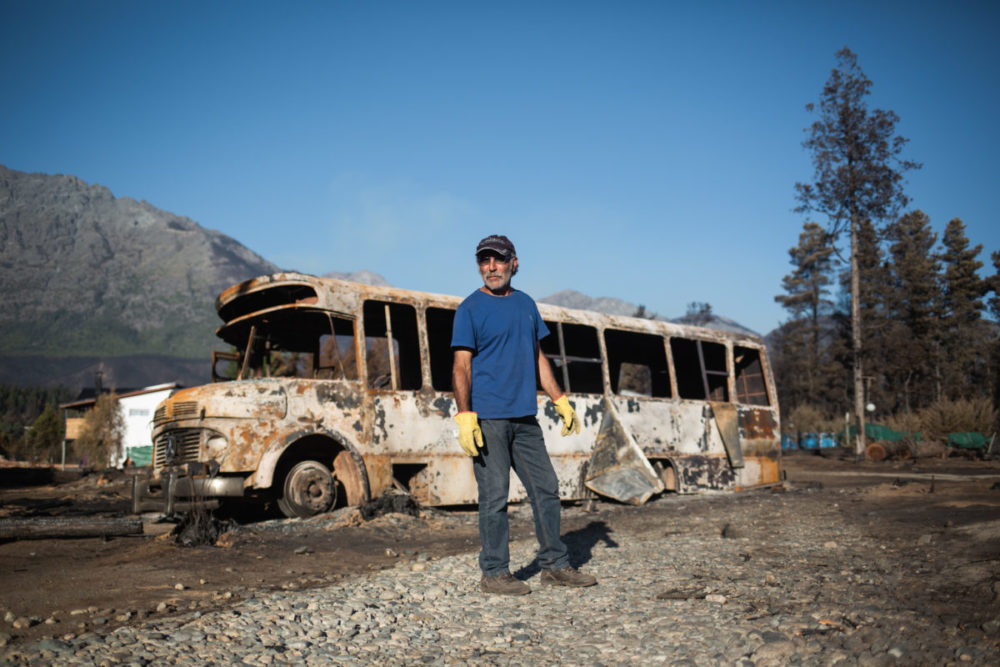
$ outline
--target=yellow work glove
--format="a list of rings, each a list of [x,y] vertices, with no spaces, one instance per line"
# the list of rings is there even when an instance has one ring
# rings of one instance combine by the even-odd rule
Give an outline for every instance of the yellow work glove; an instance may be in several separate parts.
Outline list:
[[[466,411],[456,414],[454,418],[459,426],[459,444],[468,456],[476,456],[479,452],[477,451],[483,447],[483,436],[478,421],[477,412]]]
[[[567,397],[564,395],[554,402],[555,409],[563,421],[563,425],[561,435],[565,436],[573,432],[580,433],[580,424],[576,413],[570,404]]]

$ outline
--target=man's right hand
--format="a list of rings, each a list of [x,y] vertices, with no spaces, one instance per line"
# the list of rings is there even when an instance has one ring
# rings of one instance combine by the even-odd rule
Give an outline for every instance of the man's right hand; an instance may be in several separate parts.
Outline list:
[[[459,428],[459,444],[468,456],[476,456],[483,445],[483,437],[482,432],[478,423],[478,417],[476,412],[467,411],[456,414],[454,418],[458,424]]]

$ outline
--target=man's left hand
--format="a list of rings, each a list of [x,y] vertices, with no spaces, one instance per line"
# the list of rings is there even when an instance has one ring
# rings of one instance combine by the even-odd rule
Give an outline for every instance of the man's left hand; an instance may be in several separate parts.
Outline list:
[[[563,425],[561,435],[565,436],[573,432],[580,433],[580,424],[576,412],[570,404],[567,397],[564,395],[554,402],[554,406],[557,412],[563,421]]]

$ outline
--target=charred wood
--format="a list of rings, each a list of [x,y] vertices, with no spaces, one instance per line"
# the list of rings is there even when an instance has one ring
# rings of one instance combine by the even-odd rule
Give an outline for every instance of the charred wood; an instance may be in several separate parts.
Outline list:
[[[135,518],[97,518],[75,517],[58,517],[54,518],[14,518],[0,519],[0,540],[19,539],[71,538],[141,535],[143,531],[141,519]]]

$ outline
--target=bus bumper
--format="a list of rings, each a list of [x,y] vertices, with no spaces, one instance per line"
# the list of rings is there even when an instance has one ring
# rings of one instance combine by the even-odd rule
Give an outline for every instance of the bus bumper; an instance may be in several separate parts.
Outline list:
[[[149,512],[161,512],[166,515],[198,509],[215,509],[219,507],[221,497],[244,497],[244,476],[221,477],[207,474],[203,471],[204,466],[194,466],[186,464],[163,469],[156,478],[137,475],[133,478],[132,496],[133,504],[132,510],[134,514]]]

